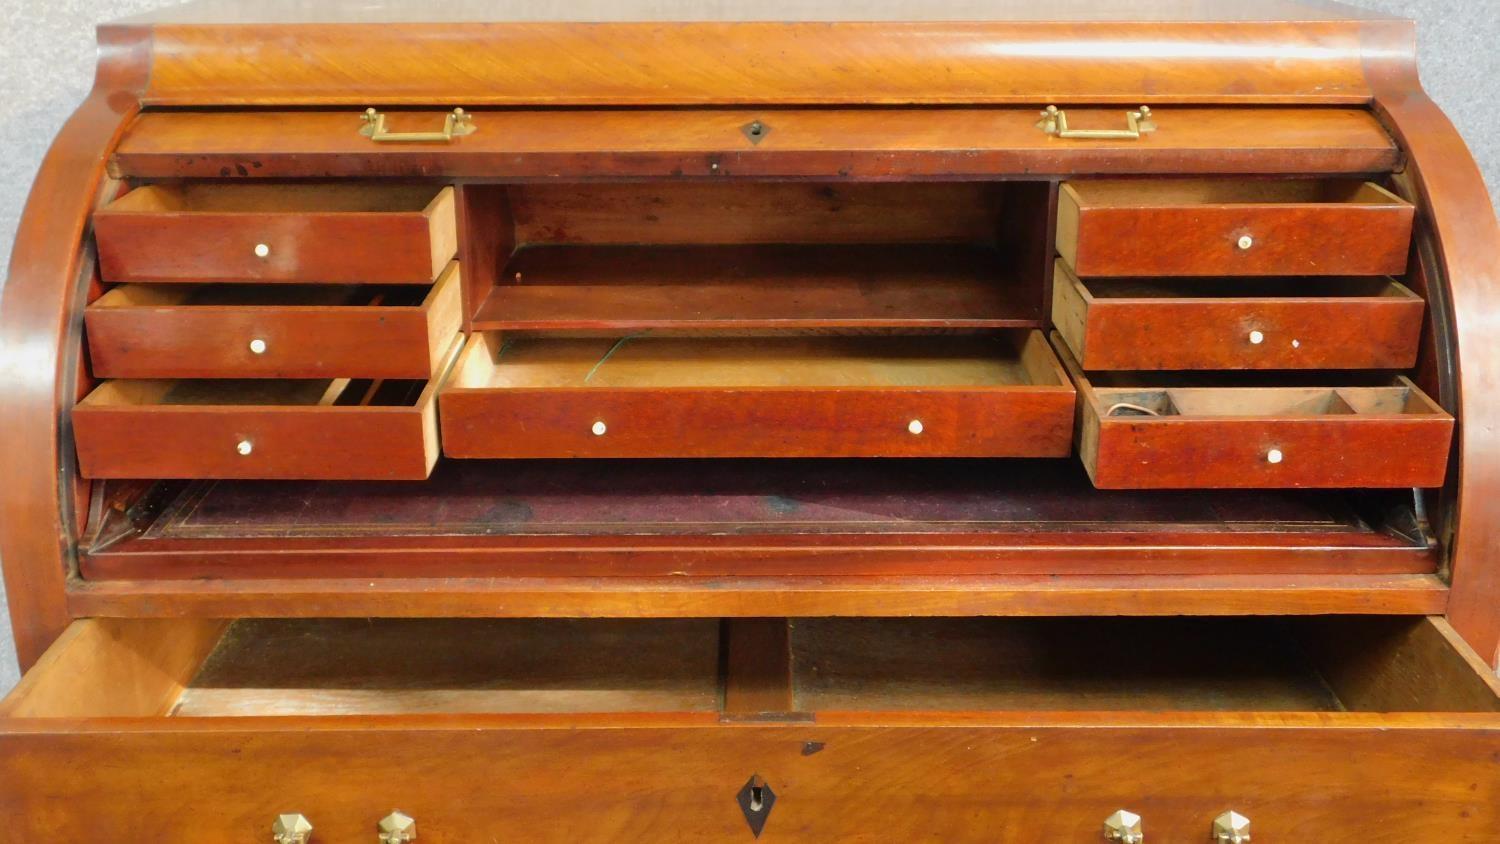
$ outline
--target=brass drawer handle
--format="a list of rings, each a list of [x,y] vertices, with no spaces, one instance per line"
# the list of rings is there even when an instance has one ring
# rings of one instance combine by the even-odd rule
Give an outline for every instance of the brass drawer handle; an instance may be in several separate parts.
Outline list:
[[[1041,113],[1043,118],[1034,124],[1046,134],[1068,139],[1119,139],[1130,140],[1139,139],[1143,134],[1154,132],[1157,127],[1152,118],[1152,110],[1147,106],[1143,106],[1138,110],[1125,113],[1127,128],[1122,130],[1086,129],[1070,129],[1067,122],[1066,112],[1054,106],[1049,106]]]
[[[369,107],[362,116],[365,124],[360,130],[360,134],[370,138],[376,142],[414,143],[450,143],[454,138],[470,134],[477,130],[472,121],[472,117],[461,108],[455,108],[452,113],[445,116],[443,130],[434,132],[411,132],[397,133],[386,131],[386,114]]]

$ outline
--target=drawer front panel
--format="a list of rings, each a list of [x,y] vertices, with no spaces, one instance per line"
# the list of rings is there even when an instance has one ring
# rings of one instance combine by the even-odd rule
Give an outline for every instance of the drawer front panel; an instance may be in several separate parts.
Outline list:
[[[107,282],[269,282],[430,284],[456,253],[456,222],[452,188],[433,189],[426,207],[411,204],[412,191],[394,189],[385,197],[377,186],[353,185],[330,190],[331,199],[316,196],[317,186],[302,192],[293,189],[195,188],[180,192],[154,186],[134,191],[94,215],[101,276]]]
[[[1085,212],[1080,219],[1077,251],[1069,262],[1081,276],[1376,275],[1405,273],[1412,218],[1410,212],[1383,208],[1282,208],[1110,209]],[[1240,248],[1240,239],[1253,238],[1250,248]]]
[[[1098,297],[1091,293],[1095,285],[1076,279],[1060,264],[1056,271],[1052,319],[1085,370],[1339,369],[1407,369],[1415,365],[1426,304],[1405,288],[1391,281],[1390,287],[1403,295],[1291,298],[1215,297],[1192,298]]]
[[[241,215],[166,215],[137,219],[96,217],[101,273],[108,282],[243,282],[420,283],[433,281],[427,223],[419,217],[387,216],[299,215],[290,213]],[[256,252],[263,244],[268,254],[263,259]],[[366,248],[367,244],[381,244],[378,250]]]
[[[1067,456],[1076,393],[1041,333],[1032,331],[980,337],[847,337],[554,339],[472,334],[441,394],[444,452],[453,457],[801,457]]]
[[[1267,714],[1265,726],[1205,727],[1065,725],[1036,712],[1031,723],[862,727],[813,724],[669,726],[682,718],[661,717],[655,729],[565,729],[544,720],[525,730],[524,719],[346,723],[301,719],[273,726],[264,719],[219,718],[194,726],[66,732],[10,732],[0,736],[0,804],[16,841],[108,841],[124,829],[149,827],[152,841],[209,844],[267,840],[277,813],[300,812],[315,826],[313,842],[375,841],[375,823],[396,807],[415,819],[422,841],[622,842],[755,840],[735,796],[757,774],[775,796],[763,828],[766,840],[819,842],[854,840],[993,842],[1098,842],[1105,818],[1122,808],[1141,814],[1148,841],[1207,841],[1214,818],[1231,807],[1250,819],[1255,841],[1487,841],[1500,823],[1500,730],[1479,728],[1397,729],[1276,725],[1289,719]]]
[[[376,304],[328,306],[191,306],[89,307],[84,314],[93,374],[101,378],[331,378],[335,377],[429,379],[460,328],[460,289],[455,264],[419,306],[383,306]]]
[[[1096,201],[1087,183],[1079,183],[1079,190],[1066,185],[1059,202],[1058,251],[1081,277],[1272,275],[1400,275],[1406,270],[1414,212],[1412,206],[1370,185],[1364,192],[1378,192],[1372,201],[1277,201],[1279,191],[1272,190],[1266,201],[1226,201],[1211,193],[1200,203],[1171,192],[1160,198],[1153,189],[1166,183],[1144,183],[1137,201],[1117,190]]]
[[[150,407],[77,407],[73,414],[81,474],[93,478],[383,479],[424,480],[433,464],[435,446],[422,411],[412,408]],[[249,443],[249,454],[240,453],[241,443]]]
[[[1307,419],[1182,419],[1098,418],[1090,408],[1086,413],[1081,445],[1096,487],[1118,489],[1177,488],[1434,488],[1443,485],[1453,422],[1447,419],[1377,420],[1338,417]]]
[[[1067,456],[1071,451],[1070,435],[1075,396],[1068,390],[1022,390],[1013,391],[791,390],[615,390],[541,391],[537,390],[453,391],[441,396],[444,453],[453,457],[776,457]]]

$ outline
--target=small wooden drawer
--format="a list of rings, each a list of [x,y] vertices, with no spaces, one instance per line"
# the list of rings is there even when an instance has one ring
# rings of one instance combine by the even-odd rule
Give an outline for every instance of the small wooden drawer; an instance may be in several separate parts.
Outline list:
[[[1039,331],[972,337],[841,337],[550,339],[473,335],[440,396],[444,451],[452,457],[640,457],[1067,456],[1075,393]]]
[[[1414,213],[1413,206],[1376,184],[1351,181],[1279,180],[1089,180],[1064,183],[1059,199],[1056,242],[1059,253],[1080,277],[1275,275],[1401,275],[1406,270]]]
[[[1080,279],[1060,260],[1054,273],[1053,322],[1084,370],[1337,369],[1407,369],[1415,365],[1425,306],[1422,298],[1389,277],[1213,279]]]
[[[1243,817],[1255,842],[1492,842],[1500,821],[1500,684],[1443,619],[1373,616],[1348,618],[640,619],[85,619],[72,623],[0,705],[0,798],[8,842],[120,841],[122,829],[158,844],[269,842],[278,815],[303,814],[316,842],[374,842],[377,823],[395,808],[414,818],[422,842],[704,841],[797,841],[1092,842],[1118,809],[1140,814],[1150,841],[1209,842],[1215,820],[1231,809]]]
[[[106,282],[281,282],[360,284],[411,284],[432,282],[457,253],[454,190],[424,185],[387,185],[374,183],[237,185],[192,182],[175,185],[151,185],[134,189],[93,215],[101,275]]]
[[[168,479],[175,478],[310,479],[425,479],[437,460],[436,379],[430,380],[112,380],[101,383],[73,409],[72,418],[81,475],[92,478]],[[448,353],[450,361],[459,344],[456,339]]]
[[[1185,380],[1181,386],[1142,383],[1137,375],[1084,377],[1067,351],[1059,349],[1080,391],[1079,453],[1096,487],[1110,489],[1193,488],[1433,488],[1443,485],[1455,421],[1406,377],[1398,377],[1385,386],[1327,387],[1202,386]]]
[[[461,285],[457,263],[453,261],[431,288],[382,286],[298,285],[164,285],[130,284],[114,287],[84,310],[92,373],[99,378],[431,378],[461,327]]]

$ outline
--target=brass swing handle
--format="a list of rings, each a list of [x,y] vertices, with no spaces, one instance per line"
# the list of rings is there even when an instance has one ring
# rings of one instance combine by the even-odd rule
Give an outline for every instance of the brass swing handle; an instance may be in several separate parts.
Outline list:
[[[457,108],[445,116],[443,129],[435,132],[389,132],[386,128],[386,114],[369,107],[362,116],[365,125],[359,130],[360,134],[376,142],[417,143],[449,143],[455,138],[473,133],[476,129],[472,121],[472,117],[461,108]]]
[[[1102,139],[1133,140],[1138,139],[1144,134],[1155,131],[1157,127],[1152,118],[1151,108],[1142,105],[1139,110],[1126,112],[1126,128],[1122,130],[1098,129],[1069,129],[1066,112],[1054,106],[1049,106],[1041,113],[1042,117],[1035,125],[1046,134],[1068,139]]]

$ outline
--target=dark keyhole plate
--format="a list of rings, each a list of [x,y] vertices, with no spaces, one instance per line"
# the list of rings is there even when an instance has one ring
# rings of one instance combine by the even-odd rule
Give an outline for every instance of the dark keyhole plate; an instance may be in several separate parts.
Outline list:
[[[754,837],[758,838],[762,832],[776,800],[776,796],[768,784],[758,775],[753,775],[737,793],[736,798],[748,825]]]

